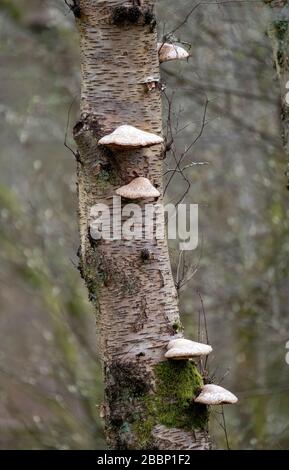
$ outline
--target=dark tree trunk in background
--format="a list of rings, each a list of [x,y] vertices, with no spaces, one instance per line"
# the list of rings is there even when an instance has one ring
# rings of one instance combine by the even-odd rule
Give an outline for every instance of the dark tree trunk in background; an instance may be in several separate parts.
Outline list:
[[[272,15],[272,20],[268,28],[268,32],[272,45],[276,70],[280,85],[281,105],[281,111],[280,113],[282,129],[282,140],[285,152],[289,160],[289,105],[286,101],[286,96],[289,92],[289,88],[285,88],[289,78],[289,4],[288,0],[265,0],[265,3],[271,7]]]
[[[158,135],[162,133],[161,93],[158,89],[148,93],[143,82],[150,76],[159,78],[159,64],[157,50],[157,35],[153,10],[155,1],[147,0],[123,3],[115,0],[80,0],[76,18],[80,36],[82,81],[81,90],[81,117],[74,130],[74,136],[79,150],[78,167],[80,246],[80,269],[96,311],[100,353],[103,366],[105,386],[105,400],[103,408],[107,441],[113,449],[209,449],[210,444],[207,432],[207,407],[194,405],[192,400],[203,382],[193,362],[181,361],[177,364],[164,360],[166,346],[170,338],[182,335],[179,316],[177,295],[172,277],[166,240],[104,240],[93,242],[89,235],[89,220],[90,208],[97,203],[111,204],[116,189],[138,176],[146,176],[162,193],[163,146],[159,145],[143,150],[117,153],[101,149],[97,144],[98,139],[114,130],[119,125],[128,124]],[[147,202],[157,204],[154,200],[141,202],[143,211]],[[143,251],[149,254],[149,259],[144,260]],[[126,9],[115,8],[120,5]]]

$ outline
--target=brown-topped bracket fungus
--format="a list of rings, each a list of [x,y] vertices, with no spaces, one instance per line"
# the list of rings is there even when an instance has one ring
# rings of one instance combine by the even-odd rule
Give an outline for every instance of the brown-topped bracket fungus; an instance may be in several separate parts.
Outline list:
[[[208,384],[203,387],[199,396],[194,399],[195,402],[207,405],[213,405],[232,404],[237,403],[238,399],[234,394],[222,387],[214,384]]]
[[[196,358],[210,354],[212,351],[212,346],[205,344],[196,342],[182,338],[178,338],[170,341],[167,348],[168,350],[165,355],[166,359],[177,360],[184,360]]]
[[[160,144],[164,142],[163,138],[157,135],[141,130],[129,125],[122,125],[115,130],[110,134],[105,136],[98,141],[98,144],[102,145],[107,146],[113,149],[132,149],[145,147],[149,147],[155,145]]]
[[[128,184],[123,186],[116,190],[116,194],[122,197],[129,199],[138,199],[155,198],[160,196],[160,192],[153,186],[149,179],[142,177],[137,177]]]
[[[189,53],[183,48],[174,44],[166,43],[158,43],[158,47],[159,59],[160,63],[161,63],[173,60],[178,60],[185,59],[189,57]]]

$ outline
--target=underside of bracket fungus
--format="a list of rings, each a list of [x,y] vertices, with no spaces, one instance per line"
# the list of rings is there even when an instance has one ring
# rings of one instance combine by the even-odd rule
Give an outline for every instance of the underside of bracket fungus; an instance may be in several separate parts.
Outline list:
[[[158,43],[158,47],[159,59],[160,63],[161,63],[173,60],[178,60],[185,59],[189,57],[189,53],[183,48],[174,44],[166,43]]]
[[[157,135],[141,130],[129,125],[122,125],[112,132],[112,133],[105,136],[99,140],[98,144],[104,145],[116,149],[123,149],[138,148],[147,147],[163,143],[163,138]]]
[[[159,192],[152,184],[148,178],[142,177],[138,177],[133,180],[127,185],[123,186],[116,190],[116,194],[122,197],[129,199],[138,199],[155,198],[160,196]]]
[[[168,350],[165,355],[166,359],[179,360],[183,360],[209,355],[212,351],[212,347],[209,345],[188,340],[183,338],[172,340],[169,343],[167,348]]]
[[[195,402],[207,405],[235,404],[238,399],[234,394],[222,387],[214,384],[206,384],[203,388],[199,396],[194,400]]]

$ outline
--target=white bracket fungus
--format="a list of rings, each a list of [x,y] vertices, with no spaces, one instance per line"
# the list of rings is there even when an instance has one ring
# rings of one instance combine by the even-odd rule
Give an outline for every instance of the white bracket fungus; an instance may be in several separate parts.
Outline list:
[[[209,345],[192,341],[187,339],[182,338],[178,338],[170,341],[167,348],[168,350],[164,356],[168,359],[179,360],[183,360],[209,355],[212,351],[212,347]]]
[[[111,148],[122,149],[138,148],[147,147],[163,143],[163,138],[157,135],[144,131],[138,129],[132,126],[128,125],[122,125],[115,130],[110,134],[105,136],[99,140],[98,144],[107,146]]]
[[[208,405],[213,405],[232,404],[237,403],[238,399],[234,394],[222,387],[214,384],[206,384],[203,388],[200,394],[194,401],[197,403]]]
[[[116,194],[122,197],[129,199],[138,199],[155,198],[160,196],[159,192],[146,177],[138,177],[133,180],[127,185],[123,186],[116,190]]]
[[[166,43],[158,43],[158,50],[160,63],[161,63],[173,60],[178,60],[185,59],[189,57],[189,53],[183,48],[174,44]]]

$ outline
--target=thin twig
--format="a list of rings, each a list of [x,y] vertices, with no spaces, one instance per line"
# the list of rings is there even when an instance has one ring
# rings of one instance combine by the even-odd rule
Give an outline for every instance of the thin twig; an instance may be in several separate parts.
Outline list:
[[[74,156],[76,157],[77,154],[67,143],[68,132],[70,123],[70,117],[72,109],[73,106],[76,99],[76,97],[74,97],[71,103],[68,111],[67,122],[66,129],[65,133],[64,146],[71,151]]]
[[[201,127],[197,135],[193,141],[192,140],[191,144],[183,151],[178,160],[177,160],[173,151],[173,155],[176,161],[176,166],[164,188],[164,194],[165,194],[171,182],[177,171],[181,172],[181,173],[183,177],[187,182],[188,183],[188,187],[182,197],[180,201],[182,201],[187,193],[189,189],[191,184],[187,178],[185,176],[180,166],[181,163],[184,158],[192,147],[199,139],[202,136],[204,128],[206,124],[206,118],[207,110],[209,102],[208,98],[206,97],[201,125]],[[179,201],[178,204],[180,203]]]
[[[231,450],[230,449],[228,437],[227,429],[226,424],[224,410],[223,405],[221,405],[222,413],[221,411],[223,422],[223,427],[226,441],[227,449],[227,450]]]

